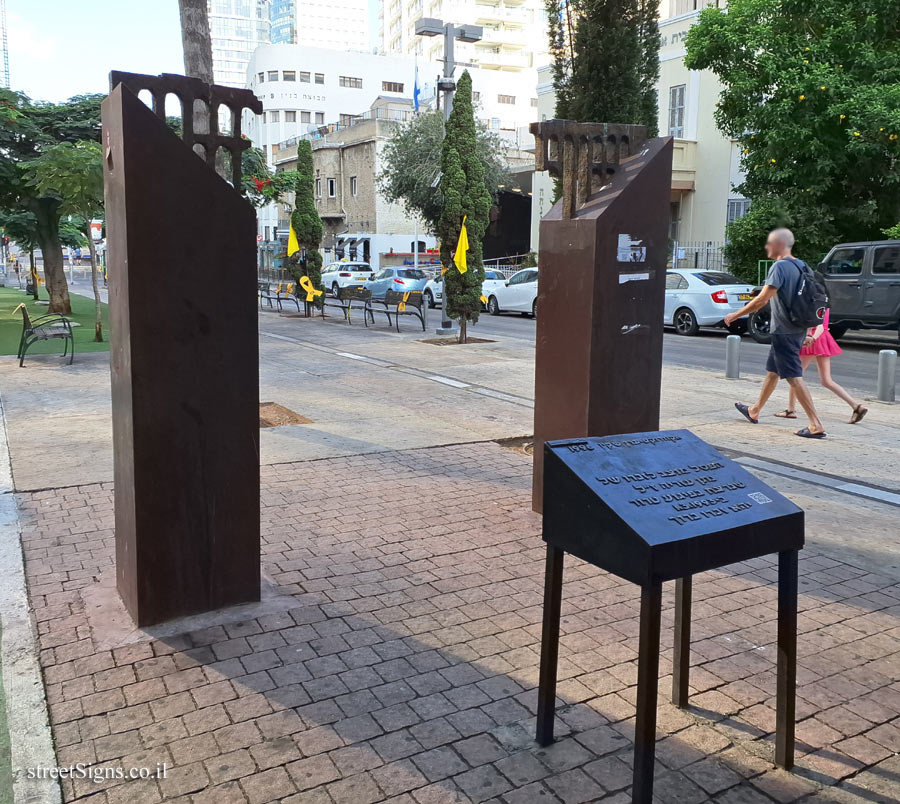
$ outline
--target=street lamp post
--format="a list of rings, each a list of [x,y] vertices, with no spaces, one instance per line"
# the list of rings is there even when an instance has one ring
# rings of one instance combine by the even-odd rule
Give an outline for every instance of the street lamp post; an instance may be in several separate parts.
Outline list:
[[[434,18],[422,18],[415,22],[415,34],[429,37],[442,35],[444,39],[443,76],[439,79],[437,89],[444,93],[443,109],[445,122],[449,119],[453,103],[453,97],[456,87],[454,73],[456,65],[454,53],[455,49],[455,40],[472,43],[482,40],[483,27],[473,25],[457,25]],[[447,300],[446,285],[442,278],[442,318],[441,327],[436,331],[438,335],[453,335],[453,324],[449,317]]]

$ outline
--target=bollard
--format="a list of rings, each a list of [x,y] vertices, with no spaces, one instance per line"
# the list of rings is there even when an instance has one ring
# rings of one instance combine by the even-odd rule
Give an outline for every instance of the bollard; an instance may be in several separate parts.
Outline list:
[[[740,375],[740,355],[741,337],[738,335],[729,335],[726,339],[726,378],[731,379],[739,379]]]
[[[878,368],[877,393],[879,401],[888,402],[895,402],[895,394],[897,363],[898,352],[894,350],[881,350],[879,354]]]

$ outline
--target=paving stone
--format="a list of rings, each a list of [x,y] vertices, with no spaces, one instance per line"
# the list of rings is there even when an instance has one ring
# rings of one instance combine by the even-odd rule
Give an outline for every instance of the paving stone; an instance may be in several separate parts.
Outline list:
[[[412,757],[414,763],[431,782],[451,776],[466,770],[468,767],[464,761],[448,747],[439,747]]]
[[[473,803],[482,802],[506,792],[511,786],[510,782],[492,766],[484,765],[454,777],[454,781]]]

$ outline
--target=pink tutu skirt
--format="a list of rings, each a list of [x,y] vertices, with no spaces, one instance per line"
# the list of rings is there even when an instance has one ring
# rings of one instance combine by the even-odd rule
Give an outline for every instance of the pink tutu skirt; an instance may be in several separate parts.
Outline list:
[[[834,356],[842,354],[842,350],[829,331],[830,317],[830,310],[826,310],[823,323],[823,333],[810,346],[801,348],[800,356]],[[809,329],[809,335],[813,335],[816,329]]]

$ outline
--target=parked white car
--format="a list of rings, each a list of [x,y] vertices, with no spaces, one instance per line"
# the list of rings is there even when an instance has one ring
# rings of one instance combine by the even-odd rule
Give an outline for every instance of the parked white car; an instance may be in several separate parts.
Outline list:
[[[488,298],[487,308],[490,315],[498,315],[502,312],[512,311],[537,315],[538,268],[526,268],[512,275],[508,281],[498,282],[489,292],[485,294]]]
[[[430,308],[434,308],[438,304],[442,303],[443,289],[443,279],[440,277],[428,279],[423,296],[426,303]],[[504,285],[506,281],[505,275],[500,271],[489,269],[485,271],[485,279],[482,284],[482,295],[489,297],[496,287]]]
[[[674,326],[679,335],[696,335],[701,326],[724,326],[724,316],[740,309],[753,298],[753,286],[728,273],[720,271],[685,269],[667,270],[665,297],[664,324]],[[730,330],[736,334],[742,334],[747,329],[747,316],[734,323]]]
[[[374,270],[367,262],[334,262],[323,268],[322,277],[323,286],[330,291],[332,295],[337,296],[338,289],[353,285],[362,285],[373,276]]]

